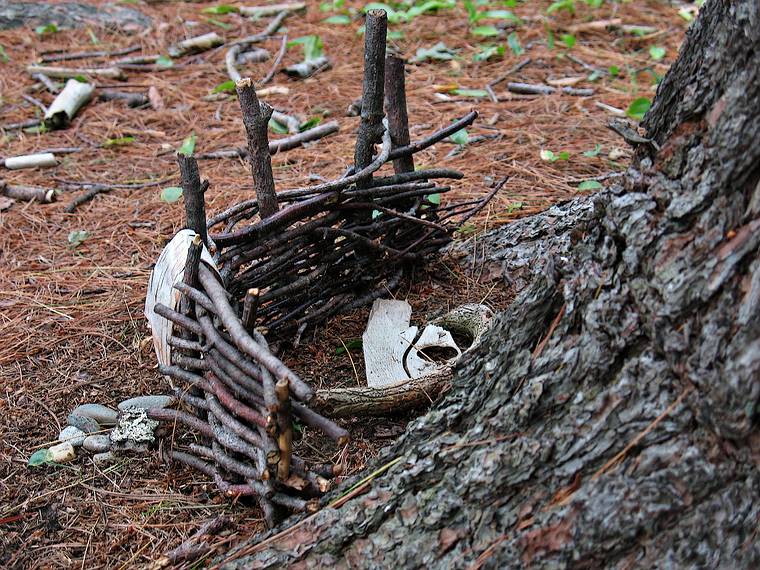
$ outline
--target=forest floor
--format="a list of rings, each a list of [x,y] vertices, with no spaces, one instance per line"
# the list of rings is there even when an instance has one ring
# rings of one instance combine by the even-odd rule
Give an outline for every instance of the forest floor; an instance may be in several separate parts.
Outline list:
[[[204,477],[183,467],[163,465],[156,453],[127,458],[107,467],[95,466],[86,452],[64,467],[29,468],[26,463],[33,451],[55,440],[71,409],[85,401],[113,405],[132,395],[167,392],[169,383],[155,371],[156,361],[142,312],[149,273],[161,250],[183,223],[183,202],[162,202],[161,189],[179,184],[174,152],[188,135],[196,134],[196,153],[242,145],[245,137],[235,96],[208,97],[216,86],[226,81],[223,47],[176,60],[173,66],[149,72],[127,71],[127,82],[108,81],[120,90],[145,93],[154,86],[165,108],[130,109],[120,102],[91,102],[65,130],[41,133],[13,130],[0,132],[0,154],[7,157],[58,147],[82,147],[51,169],[0,172],[7,183],[65,189],[54,204],[23,203],[1,204],[0,223],[0,561],[7,568],[111,568],[148,565],[179,544],[203,522],[224,512],[233,518],[233,527],[215,539],[216,552],[264,528],[259,510],[224,499]],[[521,19],[519,25],[502,17],[474,22],[462,4],[389,26],[394,33],[388,45],[409,59],[440,41],[457,53],[454,59],[408,65],[407,89],[412,141],[477,108],[481,116],[467,132],[472,141],[460,147],[448,140],[419,154],[417,161],[461,170],[466,176],[443,201],[485,196],[496,181],[508,175],[510,181],[460,238],[464,239],[578,195],[580,184],[623,169],[630,151],[621,138],[606,127],[613,107],[625,111],[634,100],[654,97],[655,81],[674,59],[688,24],[676,3],[638,0],[631,2],[575,2],[575,10],[548,10],[551,1],[475,3],[478,11],[509,9]],[[345,116],[348,105],[360,96],[363,44],[358,2],[334,2],[323,12],[315,1],[306,10],[285,20],[289,39],[318,34],[333,67],[301,81],[277,73],[270,85],[287,87],[288,93],[264,97],[274,108],[308,119],[338,120],[340,133],[272,158],[278,188],[309,184],[315,177],[337,178],[351,162],[358,118]],[[165,54],[174,41],[214,31],[229,41],[263,30],[268,20],[252,21],[235,13],[216,15],[203,12],[212,2],[123,2],[152,18],[153,27],[130,35],[97,28],[38,32],[33,27],[0,32],[0,122],[6,124],[33,118],[40,112],[22,93],[50,104],[54,96],[36,84],[24,68],[49,51],[113,50],[139,44],[138,54]],[[300,352],[283,356],[307,381],[361,382],[361,350],[339,353],[339,348],[361,335],[367,310],[337,317],[307,337]],[[509,292],[443,258],[395,294],[411,302],[420,321],[460,302],[484,302],[500,309],[509,299]],[[206,207],[212,214],[251,196],[250,170],[240,159],[202,160],[200,173],[211,182]],[[345,423],[353,437],[348,474],[354,473],[403,430],[405,417]],[[63,207],[81,192],[64,183],[151,183],[159,184],[141,189],[115,189],[66,214]],[[591,96],[566,95],[528,96],[507,92],[507,81],[594,89]],[[528,57],[531,61],[494,88],[498,103],[481,95],[486,85]],[[244,67],[243,75],[263,77],[272,65],[270,61]],[[287,49],[283,66],[302,60],[301,46]],[[65,62],[59,65],[104,65],[109,58]],[[262,44],[274,54],[280,45],[278,36]],[[349,24],[330,23],[326,17],[349,15]],[[476,61],[488,46],[495,46],[490,60]]]

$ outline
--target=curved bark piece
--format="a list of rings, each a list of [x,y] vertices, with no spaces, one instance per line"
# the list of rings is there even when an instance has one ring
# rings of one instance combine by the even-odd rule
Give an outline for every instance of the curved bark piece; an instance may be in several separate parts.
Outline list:
[[[519,293],[470,358],[456,369],[451,392],[439,406],[408,426],[406,434],[368,469],[373,474],[354,492],[337,502],[354,480],[334,492],[332,507],[239,546],[217,562],[227,568],[338,567],[518,568],[654,567],[658,566],[754,568],[760,564],[757,522],[760,512],[760,480],[756,467],[760,386],[760,177],[760,146],[754,143],[760,133],[760,4],[753,0],[705,3],[645,122],[661,150],[640,149],[621,183],[595,196],[578,199],[478,238],[455,253],[512,286]]]

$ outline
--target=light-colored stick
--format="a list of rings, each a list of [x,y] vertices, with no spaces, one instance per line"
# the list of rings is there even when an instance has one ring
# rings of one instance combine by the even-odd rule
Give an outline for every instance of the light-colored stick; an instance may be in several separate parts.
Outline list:
[[[53,102],[46,112],[44,120],[46,128],[55,129],[66,127],[82,106],[83,106],[91,99],[95,89],[94,85],[80,82],[74,79],[69,79],[65,87]]]
[[[169,55],[173,58],[177,58],[189,53],[194,53],[204,51],[221,45],[225,42],[216,32],[211,32],[206,34],[181,41],[169,47]]]
[[[12,157],[9,157],[4,160],[5,167],[12,170],[41,167],[42,168],[56,166],[58,163],[53,153],[38,153],[40,154],[35,154]]]
[[[244,16],[251,17],[263,17],[272,16],[282,12],[295,12],[307,9],[306,8],[306,4],[300,2],[298,3],[291,3],[275,4],[264,6],[252,6],[248,7],[242,6],[239,9],[239,13]]]
[[[126,78],[122,70],[116,67],[92,68],[76,68],[58,67],[35,65],[29,65],[26,69],[31,74],[41,73],[49,77],[56,78],[73,78],[80,76],[98,77],[118,80],[122,80]]]

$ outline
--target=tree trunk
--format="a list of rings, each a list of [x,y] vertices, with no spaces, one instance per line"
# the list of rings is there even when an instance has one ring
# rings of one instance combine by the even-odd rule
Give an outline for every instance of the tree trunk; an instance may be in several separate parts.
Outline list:
[[[756,0],[709,0],[689,33],[679,58],[659,88],[655,102],[644,123],[661,150],[640,147],[621,184],[596,195],[570,202],[493,232],[459,248],[464,260],[486,260],[481,274],[504,280],[520,292],[471,358],[456,371],[451,392],[430,413],[411,423],[404,436],[382,455],[376,467],[398,460],[371,483],[370,490],[335,508],[327,508],[283,532],[296,521],[231,551],[225,558],[229,567],[512,568],[528,565],[542,567],[760,567],[760,543],[757,534],[760,511],[760,436],[756,425],[760,387],[760,103],[760,6]]]

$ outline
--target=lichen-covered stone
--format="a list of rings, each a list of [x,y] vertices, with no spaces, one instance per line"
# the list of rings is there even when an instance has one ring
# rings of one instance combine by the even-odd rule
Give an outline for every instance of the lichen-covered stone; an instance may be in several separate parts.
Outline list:
[[[132,407],[120,412],[118,423],[115,428],[111,431],[110,438],[113,448],[122,451],[134,451],[141,452],[146,450],[155,440],[154,432],[160,422],[148,418],[146,409],[140,408],[136,408]]]

